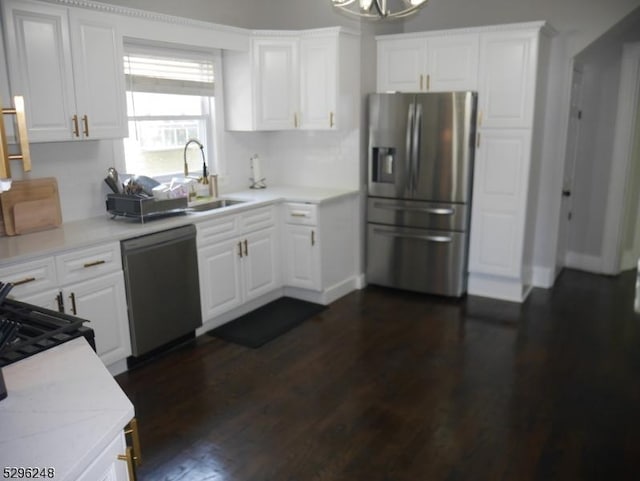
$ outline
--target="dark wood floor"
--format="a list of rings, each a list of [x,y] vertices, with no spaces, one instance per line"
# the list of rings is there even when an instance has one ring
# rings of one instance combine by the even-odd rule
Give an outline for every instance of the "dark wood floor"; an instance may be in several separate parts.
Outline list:
[[[116,378],[135,405],[140,424],[144,461],[139,471],[141,480],[314,481],[599,480],[640,480],[640,316],[633,313],[635,273],[609,278],[565,270],[552,291],[535,290],[523,306],[473,297],[457,301],[372,287],[348,295],[311,320],[255,351],[207,337]]]

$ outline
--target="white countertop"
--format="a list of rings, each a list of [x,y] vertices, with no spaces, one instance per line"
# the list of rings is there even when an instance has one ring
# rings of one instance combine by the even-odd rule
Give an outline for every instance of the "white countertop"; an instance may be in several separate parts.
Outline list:
[[[0,237],[0,265],[23,261],[29,258],[56,253],[61,251],[89,246],[104,242],[117,241],[188,224],[196,223],[216,217],[238,212],[255,207],[283,201],[319,204],[351,195],[357,195],[359,191],[304,187],[280,186],[263,189],[239,191],[221,195],[221,198],[245,200],[245,203],[205,212],[197,212],[158,219],[148,220],[143,224],[134,219],[118,218],[114,219],[107,213],[103,216],[65,223],[59,228],[29,234],[10,237]]]
[[[78,338],[2,368],[9,396],[0,402],[0,469],[7,467],[22,467],[55,468],[55,479],[59,481],[75,480],[96,456],[100,454],[134,416],[134,407],[88,344],[84,338]]]

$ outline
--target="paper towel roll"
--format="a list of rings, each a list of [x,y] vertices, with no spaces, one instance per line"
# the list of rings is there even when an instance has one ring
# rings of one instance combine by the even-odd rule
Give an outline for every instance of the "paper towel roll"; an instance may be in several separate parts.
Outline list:
[[[258,182],[263,179],[261,170],[260,161],[257,155],[256,155],[251,158],[251,167],[253,175],[253,180],[254,182]]]

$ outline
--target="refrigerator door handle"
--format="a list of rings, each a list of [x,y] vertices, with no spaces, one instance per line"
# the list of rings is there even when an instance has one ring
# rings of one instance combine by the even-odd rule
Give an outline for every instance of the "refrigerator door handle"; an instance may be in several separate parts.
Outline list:
[[[406,134],[406,165],[408,169],[408,181],[406,184],[411,192],[413,189],[413,178],[414,174],[413,169],[413,134],[415,119],[415,103],[409,103],[408,114]]]
[[[376,202],[372,205],[376,208],[398,211],[407,211],[422,212],[430,214],[439,215],[455,215],[455,209],[451,208],[437,208],[423,207],[407,206],[386,204],[380,202]]]
[[[413,164],[413,183],[412,188],[414,195],[418,188],[420,172],[420,161],[421,139],[422,115],[422,104],[416,102],[415,107],[415,116],[413,128],[413,150],[412,154]]]
[[[392,231],[376,228],[372,231],[377,234],[390,237],[410,239],[422,240],[430,242],[443,243],[450,243],[453,241],[452,237],[444,235],[433,235],[409,234]]]

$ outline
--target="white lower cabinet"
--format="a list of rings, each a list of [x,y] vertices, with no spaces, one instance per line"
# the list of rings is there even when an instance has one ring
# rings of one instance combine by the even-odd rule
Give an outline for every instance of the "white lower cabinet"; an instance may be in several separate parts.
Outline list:
[[[126,299],[119,246],[118,241],[91,247],[73,250],[55,255],[0,267],[0,281],[15,284],[10,295],[17,300],[79,317],[90,321],[86,326],[94,330],[97,353],[106,366],[125,359],[131,354],[131,350]]]
[[[284,248],[286,253],[285,260],[285,284],[293,287],[297,287],[305,289],[317,290],[321,290],[320,267],[320,250],[315,226],[296,225],[286,224],[284,227]]]
[[[209,321],[247,302],[281,287],[280,274],[280,258],[278,248],[275,209],[273,205],[206,222],[198,226],[198,260],[202,316],[204,322]]]
[[[105,364],[109,365],[125,358],[131,354],[131,350],[123,273],[119,271],[66,287],[62,291],[66,312],[91,321],[87,326],[94,330],[97,354]]]
[[[124,432],[120,432],[108,446],[79,477],[76,481],[129,481],[129,476],[126,462],[117,458],[126,452],[127,447]]]

